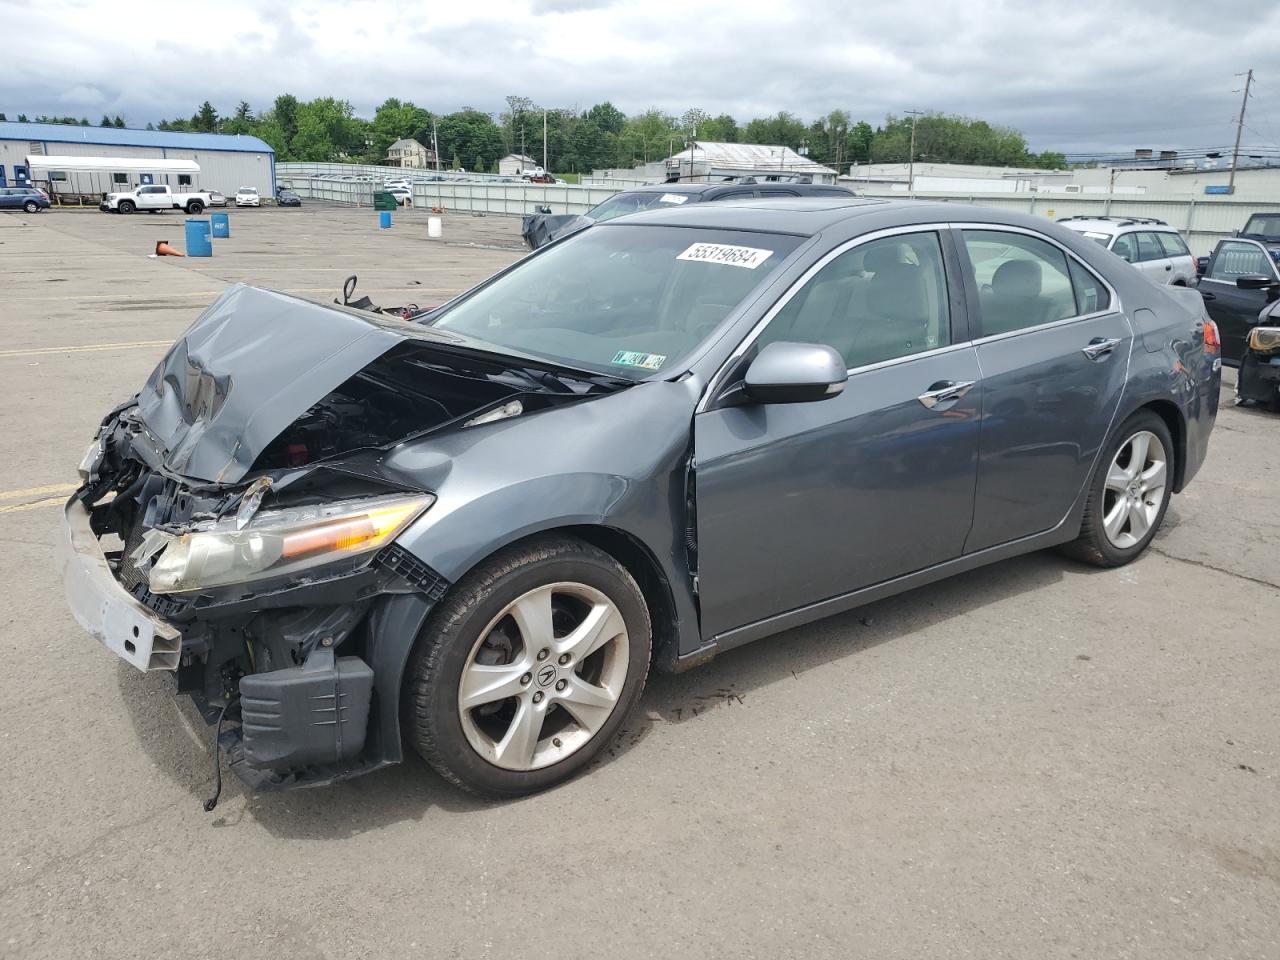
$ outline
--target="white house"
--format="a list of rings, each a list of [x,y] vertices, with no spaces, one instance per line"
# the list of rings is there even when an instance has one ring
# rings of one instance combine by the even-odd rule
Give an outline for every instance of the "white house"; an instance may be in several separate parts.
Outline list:
[[[499,174],[503,176],[520,176],[525,173],[541,172],[541,166],[534,159],[524,155],[512,153],[499,160]]]
[[[389,166],[407,168],[425,168],[435,163],[435,157],[434,153],[418,141],[406,138],[395,141],[388,149],[386,160]]]

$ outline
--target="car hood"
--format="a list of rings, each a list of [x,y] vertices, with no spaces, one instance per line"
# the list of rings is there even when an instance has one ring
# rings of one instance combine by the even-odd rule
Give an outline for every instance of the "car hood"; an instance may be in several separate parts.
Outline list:
[[[273,441],[293,423],[374,361],[405,342],[458,345],[460,338],[432,328],[336,306],[331,307],[244,285],[236,285],[223,295],[178,339],[149,377],[137,398],[138,411],[171,473],[197,481],[232,484],[239,482]]]

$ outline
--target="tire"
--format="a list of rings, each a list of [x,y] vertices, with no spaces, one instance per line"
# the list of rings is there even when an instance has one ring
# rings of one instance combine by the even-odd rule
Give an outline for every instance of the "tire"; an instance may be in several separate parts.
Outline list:
[[[1098,462],[1092,477],[1079,537],[1063,548],[1065,553],[1087,563],[1102,567],[1117,567],[1129,563],[1142,554],[1158,531],[1168,507],[1176,468],[1176,453],[1168,427],[1160,416],[1149,410],[1142,410],[1130,417],[1116,430]],[[1144,462],[1135,469],[1134,457],[1140,453]],[[1163,470],[1156,470],[1156,463],[1163,463]]]
[[[129,214],[133,213],[135,209],[135,204],[131,201],[126,200],[118,202],[117,210],[122,214]]]
[[[33,201],[27,201],[23,207],[24,211],[29,214],[34,214],[39,212],[40,208],[38,204]]]
[[[444,779],[474,794],[495,798],[514,797],[545,789],[576,774],[608,745],[640,697],[650,665],[651,627],[646,604],[636,581],[613,557],[582,541],[558,536],[535,539],[500,551],[461,580],[434,611],[417,640],[406,676],[404,730],[420,754]],[[464,681],[473,687],[471,708],[461,709]],[[529,643],[525,636],[551,636],[551,640]]]
[[[189,214],[196,215],[200,214],[204,209],[203,203],[199,201],[191,201],[187,207],[187,211]]]

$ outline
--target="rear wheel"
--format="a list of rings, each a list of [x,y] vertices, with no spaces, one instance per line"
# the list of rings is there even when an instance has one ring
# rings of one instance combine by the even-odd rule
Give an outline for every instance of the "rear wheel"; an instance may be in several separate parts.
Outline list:
[[[1163,419],[1151,411],[1141,411],[1123,423],[1097,464],[1091,484],[1079,538],[1064,548],[1070,555],[1098,566],[1116,567],[1136,559],[1148,546],[1162,523],[1171,496],[1175,465],[1173,440]]]
[[[187,208],[187,213],[195,215],[200,213],[204,210],[204,206],[202,202],[197,200],[198,201],[191,201]]]
[[[461,581],[432,616],[417,643],[408,673],[406,731],[429,764],[451,782],[476,794],[513,797],[543,789],[574,775],[608,744],[640,696],[649,666],[651,631],[646,604],[634,579],[615,559],[587,543],[565,538],[549,538],[518,545],[496,555]]]
[[[27,201],[23,207],[24,211],[29,214],[34,214],[39,212],[40,206],[34,201]]]

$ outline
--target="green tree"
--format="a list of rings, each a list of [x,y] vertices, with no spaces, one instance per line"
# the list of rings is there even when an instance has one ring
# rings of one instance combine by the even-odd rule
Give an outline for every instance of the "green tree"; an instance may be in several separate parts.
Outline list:
[[[271,110],[272,118],[279,127],[282,138],[281,147],[278,151],[283,159],[294,159],[292,151],[292,144],[297,132],[297,117],[299,102],[295,96],[286,93],[277,97]]]
[[[121,115],[116,115],[113,119],[113,127],[118,128],[124,129],[126,125],[124,120]]]
[[[441,155],[468,156],[477,158],[472,171],[483,171],[504,154],[505,150],[503,131],[495,122],[491,115],[465,106],[462,110],[438,118],[436,131]]]
[[[655,108],[651,108],[645,112],[629,119],[620,139],[623,151],[630,154],[626,162],[640,161],[646,163],[667,157],[676,145],[676,140],[683,149],[683,137],[677,129],[677,120]]]
[[[218,113],[207,99],[201,105],[191,119],[189,128],[198,132],[206,132],[213,133],[218,131]]]
[[[401,139],[416,139],[424,143],[427,139],[432,117],[428,111],[408,101],[402,102],[396,98],[389,98],[376,109],[371,126],[372,145],[370,151],[370,160],[375,163],[383,162],[392,143]]]
[[[807,129],[804,123],[790,113],[784,111],[770,117],[760,118],[750,121],[742,131],[742,142],[753,144],[786,146],[796,150],[806,138]]]
[[[590,108],[584,115],[585,120],[592,123],[602,132],[617,135],[621,134],[627,122],[625,114],[610,102],[606,101]]]
[[[99,125],[101,127],[109,127],[113,126],[111,118],[104,114],[101,121]]]
[[[17,122],[24,122],[22,123],[28,122],[27,115],[19,113]]]
[[[292,145],[293,158],[302,161],[319,162],[350,159],[365,153],[365,133],[368,123],[355,117],[350,102],[329,97],[324,97],[298,105],[296,117],[297,129]]]

